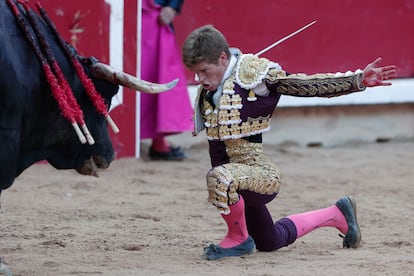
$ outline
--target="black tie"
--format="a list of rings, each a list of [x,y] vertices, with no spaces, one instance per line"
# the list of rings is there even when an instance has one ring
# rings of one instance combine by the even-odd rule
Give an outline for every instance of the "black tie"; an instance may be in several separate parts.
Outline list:
[[[207,91],[206,96],[205,94],[205,98],[210,104],[213,108],[214,110],[215,106],[213,98],[214,95],[217,90],[214,91]]]

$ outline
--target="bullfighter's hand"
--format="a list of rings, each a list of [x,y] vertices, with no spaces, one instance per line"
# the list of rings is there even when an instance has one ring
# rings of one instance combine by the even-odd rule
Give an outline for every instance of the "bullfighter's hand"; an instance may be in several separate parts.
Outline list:
[[[382,86],[388,86],[392,84],[391,82],[386,82],[384,81],[388,80],[392,79],[396,77],[396,67],[395,65],[391,65],[380,67],[377,65],[381,62],[382,58],[379,57],[373,62],[367,65],[363,72],[363,79],[362,83],[367,87]]]
[[[158,18],[159,24],[163,25],[167,25],[173,22],[174,19],[176,15],[176,12],[174,8],[167,6],[166,6],[162,8],[160,14]]]

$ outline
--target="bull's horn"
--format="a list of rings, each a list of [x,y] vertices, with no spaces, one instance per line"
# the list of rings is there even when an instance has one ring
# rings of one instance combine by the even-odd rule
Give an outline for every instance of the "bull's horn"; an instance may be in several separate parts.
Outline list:
[[[151,94],[155,94],[163,92],[172,89],[178,82],[178,78],[168,83],[162,84],[158,84],[145,81],[138,79],[131,75],[121,71],[119,71],[103,63],[97,62],[92,65],[92,72],[95,77],[103,79],[115,84],[124,86],[132,89],[138,91]]]

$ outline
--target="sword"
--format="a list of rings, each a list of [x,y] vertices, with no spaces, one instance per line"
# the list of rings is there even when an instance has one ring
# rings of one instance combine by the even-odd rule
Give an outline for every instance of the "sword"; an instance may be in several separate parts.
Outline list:
[[[262,50],[255,54],[255,56],[258,56],[262,54],[276,46],[288,39],[306,29],[317,22],[316,20],[312,22],[294,32],[286,36],[279,40]]]

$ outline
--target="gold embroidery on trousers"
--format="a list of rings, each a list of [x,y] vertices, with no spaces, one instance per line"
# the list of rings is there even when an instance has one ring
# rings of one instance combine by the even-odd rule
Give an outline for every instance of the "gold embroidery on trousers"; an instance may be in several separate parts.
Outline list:
[[[218,211],[223,214],[228,214],[230,211],[229,206],[237,202],[238,198],[237,190],[247,190],[261,194],[273,194],[279,191],[280,181],[280,174],[277,168],[263,153],[263,148],[261,143],[251,143],[242,139],[225,141],[227,154],[230,159],[230,163],[215,167],[210,170],[207,175],[207,185],[209,194],[208,201],[217,207]]]

